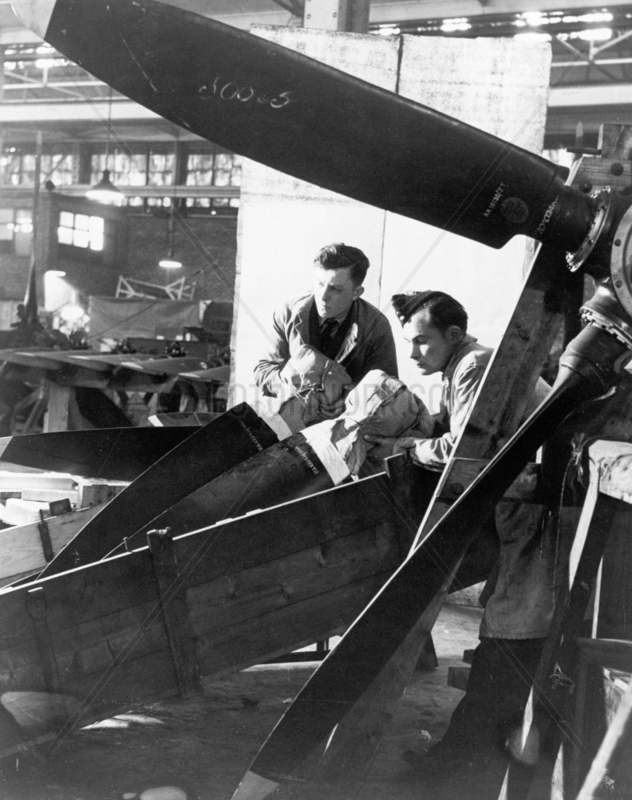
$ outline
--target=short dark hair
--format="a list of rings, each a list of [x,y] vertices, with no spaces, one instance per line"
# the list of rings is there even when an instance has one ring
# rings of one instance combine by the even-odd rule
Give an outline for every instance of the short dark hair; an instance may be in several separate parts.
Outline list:
[[[457,326],[465,333],[467,332],[468,316],[463,306],[451,296],[443,292],[430,290],[422,292],[410,292],[394,295],[391,300],[395,313],[403,326],[410,321],[413,315],[421,310],[427,309],[433,325],[443,333],[452,326]]]
[[[327,269],[349,268],[351,280],[357,285],[361,285],[366,277],[367,271],[370,265],[367,256],[358,248],[350,246],[343,243],[333,243],[322,248],[317,255],[315,259],[315,266]]]

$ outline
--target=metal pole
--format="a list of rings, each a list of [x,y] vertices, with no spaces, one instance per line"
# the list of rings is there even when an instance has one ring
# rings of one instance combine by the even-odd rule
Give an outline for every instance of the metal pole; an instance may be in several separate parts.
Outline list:
[[[345,31],[366,34],[369,32],[370,4],[370,0],[347,0],[347,17]]]
[[[42,132],[38,130],[36,141],[35,165],[32,216],[32,240],[29,273],[24,302],[25,310],[24,320],[29,324],[38,323],[37,279],[36,270],[36,262],[39,255],[38,250],[38,237],[40,202],[41,163],[43,139]]]

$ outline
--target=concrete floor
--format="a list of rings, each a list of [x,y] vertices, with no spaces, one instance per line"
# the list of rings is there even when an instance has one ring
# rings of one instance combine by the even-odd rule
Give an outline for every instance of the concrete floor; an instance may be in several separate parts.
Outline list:
[[[312,664],[262,665],[222,678],[204,681],[204,695],[186,700],[172,699],[130,707],[127,713],[72,734],[57,744],[53,753],[23,757],[14,769],[6,770],[0,790],[1,800],[141,800],[141,793],[151,788],[174,786],[186,792],[187,800],[229,800],[257,750],[316,665]],[[433,634],[440,665],[434,671],[416,673],[379,748],[374,762],[362,781],[338,794],[327,790],[326,800],[404,800],[423,797],[427,800],[461,800],[459,794],[446,794],[446,786],[400,779],[409,767],[400,756],[409,747],[426,747],[438,741],[447,726],[451,712],[463,693],[446,685],[448,667],[462,664],[463,650],[475,647],[481,610],[457,606],[446,606],[441,613]],[[317,790],[309,799],[322,797]],[[301,800],[306,792],[292,795]]]

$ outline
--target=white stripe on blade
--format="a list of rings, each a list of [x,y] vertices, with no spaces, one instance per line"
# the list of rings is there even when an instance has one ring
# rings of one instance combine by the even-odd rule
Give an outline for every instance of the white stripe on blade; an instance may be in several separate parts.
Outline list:
[[[270,795],[278,788],[279,784],[259,776],[249,770],[245,775],[232,797],[232,800],[263,800]]]

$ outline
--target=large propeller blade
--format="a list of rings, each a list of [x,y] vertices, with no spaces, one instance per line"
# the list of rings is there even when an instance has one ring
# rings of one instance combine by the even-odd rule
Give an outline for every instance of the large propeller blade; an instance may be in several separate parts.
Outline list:
[[[12,0],[21,20],[67,57],[130,98],[180,126],[233,151],[291,175],[359,200],[433,225],[494,247],[500,247],[518,233],[574,251],[582,244],[594,213],[594,200],[564,184],[567,170],[466,124],[280,46],[199,15],[152,0]]]

